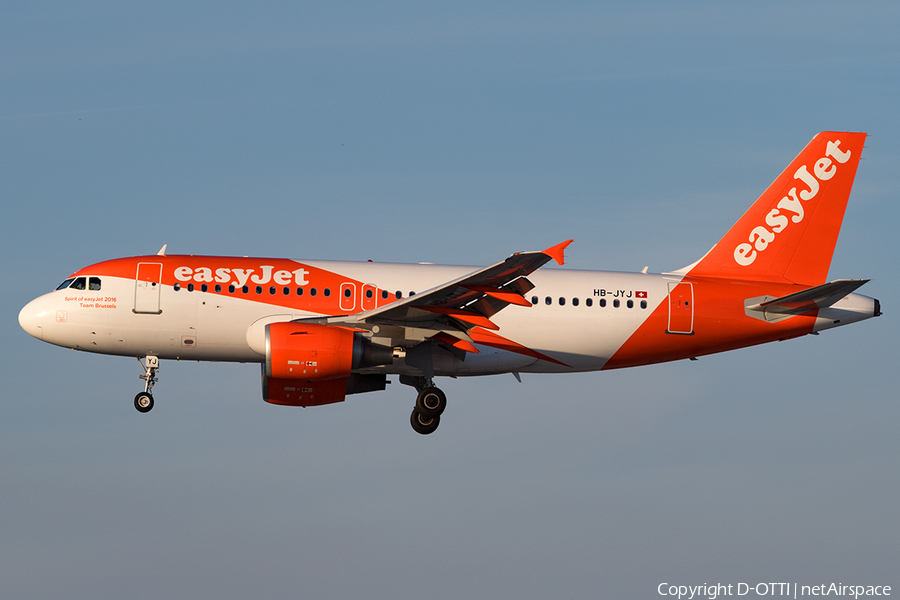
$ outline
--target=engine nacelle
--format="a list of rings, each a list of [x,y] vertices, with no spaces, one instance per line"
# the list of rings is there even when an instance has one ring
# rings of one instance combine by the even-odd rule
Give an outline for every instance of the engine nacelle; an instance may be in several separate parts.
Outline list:
[[[393,359],[392,348],[370,344],[360,335],[348,329],[323,325],[294,322],[279,322],[266,325],[266,376],[277,379],[313,381],[348,378],[354,369],[392,364]]]

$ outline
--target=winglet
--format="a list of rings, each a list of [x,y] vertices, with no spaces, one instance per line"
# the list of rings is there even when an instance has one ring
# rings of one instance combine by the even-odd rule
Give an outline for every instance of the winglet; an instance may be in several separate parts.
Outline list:
[[[160,250],[157,254],[157,255],[161,256],[165,256],[165,252],[167,247],[167,244],[164,244]]]
[[[543,251],[543,254],[548,255],[560,265],[564,265],[564,251],[574,240],[570,239],[547,249]]]

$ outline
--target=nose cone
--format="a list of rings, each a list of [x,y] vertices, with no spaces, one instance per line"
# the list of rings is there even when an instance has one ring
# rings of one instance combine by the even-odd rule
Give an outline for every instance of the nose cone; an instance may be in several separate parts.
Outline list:
[[[43,298],[38,298],[28,303],[20,312],[18,317],[19,323],[23,330],[32,336],[43,341],[43,323],[45,312],[44,302]]]

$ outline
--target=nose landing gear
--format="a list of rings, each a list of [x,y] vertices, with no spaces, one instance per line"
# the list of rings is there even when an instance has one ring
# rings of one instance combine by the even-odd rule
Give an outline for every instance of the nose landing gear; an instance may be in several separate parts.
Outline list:
[[[142,363],[140,357],[138,360],[145,372],[138,377],[145,380],[144,391],[139,393],[135,396],[134,403],[136,409],[142,413],[146,413],[153,409],[154,403],[153,397],[151,393],[152,388],[157,381],[156,374],[159,368],[159,359],[155,356],[147,355]]]

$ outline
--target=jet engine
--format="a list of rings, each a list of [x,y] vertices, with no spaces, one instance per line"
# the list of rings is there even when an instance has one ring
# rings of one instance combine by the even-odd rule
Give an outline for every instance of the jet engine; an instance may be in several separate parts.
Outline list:
[[[343,401],[345,394],[349,394],[384,389],[386,381],[385,375],[367,375],[353,374],[352,370],[391,364],[393,360],[393,348],[372,344],[351,329],[324,325],[290,322],[278,322],[266,325],[266,358],[263,376],[263,395],[266,402],[296,406],[310,406]]]

